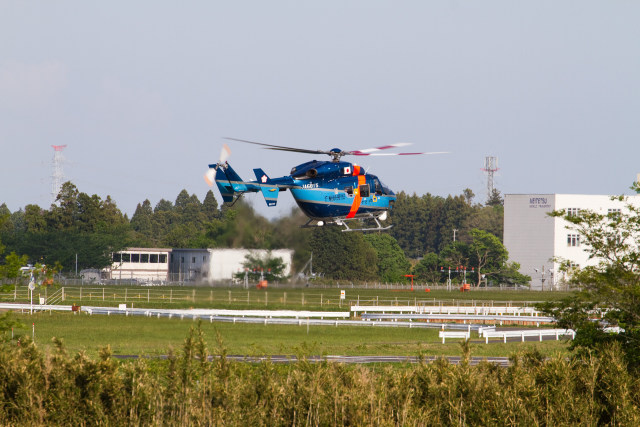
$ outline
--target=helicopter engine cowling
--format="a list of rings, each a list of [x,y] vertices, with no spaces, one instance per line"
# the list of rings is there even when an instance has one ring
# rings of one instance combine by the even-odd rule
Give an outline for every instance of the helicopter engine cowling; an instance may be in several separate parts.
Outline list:
[[[292,169],[290,175],[295,179],[317,179],[330,180],[339,178],[345,176],[364,174],[364,169],[347,162],[339,162],[317,161],[314,160],[297,166]]]

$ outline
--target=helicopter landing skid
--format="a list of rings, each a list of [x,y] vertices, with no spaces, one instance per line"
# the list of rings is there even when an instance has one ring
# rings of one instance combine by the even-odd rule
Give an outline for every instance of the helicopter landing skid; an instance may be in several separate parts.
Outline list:
[[[390,229],[393,225],[383,227],[378,218],[373,215],[368,215],[367,217],[349,218],[341,217],[334,220],[330,221],[340,226],[344,226],[345,228],[341,230],[342,232],[357,231],[382,231]],[[350,228],[348,225],[348,221],[359,220],[363,219],[371,219],[375,221],[377,227],[360,228]],[[323,226],[326,222],[313,219],[310,219],[308,222],[301,226],[301,228],[314,228]],[[315,221],[317,221],[315,225],[310,224]]]
[[[362,218],[363,217],[357,218],[340,218],[333,221],[338,225],[346,227],[341,232],[358,231],[364,231],[362,232],[371,231],[382,231],[390,229],[394,225],[390,225],[383,227],[378,218],[371,214],[369,214],[368,217]],[[354,220],[359,220],[361,219],[371,219],[375,221],[377,227],[360,228],[351,228],[348,226],[348,222]]]

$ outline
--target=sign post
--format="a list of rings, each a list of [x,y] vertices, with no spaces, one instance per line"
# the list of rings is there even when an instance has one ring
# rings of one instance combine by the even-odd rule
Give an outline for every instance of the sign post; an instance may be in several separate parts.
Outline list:
[[[412,278],[411,279],[411,291],[413,291],[414,290],[413,285],[413,280],[415,276],[416,275],[407,274],[403,276],[408,277]]]
[[[29,283],[28,287],[30,292],[30,314],[34,313],[33,312],[33,291],[35,288],[35,284],[33,280],[32,279]]]

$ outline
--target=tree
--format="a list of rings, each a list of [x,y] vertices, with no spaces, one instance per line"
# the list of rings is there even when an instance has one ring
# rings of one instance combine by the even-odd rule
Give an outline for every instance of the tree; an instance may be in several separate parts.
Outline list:
[[[273,257],[269,251],[266,256],[262,257],[255,253],[250,253],[245,256],[245,260],[242,265],[246,270],[252,280],[257,280],[262,277],[266,280],[271,282],[276,281],[281,281],[286,279],[284,272],[286,265],[281,257]],[[245,272],[240,272],[233,275],[236,279],[240,280],[244,279]]]
[[[219,218],[220,213],[218,207],[218,203],[212,191],[210,189],[206,194],[202,204],[202,210],[206,218],[210,221]]]
[[[468,205],[472,206],[473,199],[475,196],[475,195],[471,189],[467,188],[463,190],[463,195]]]
[[[65,182],[57,198],[58,204],[51,205],[49,211],[43,210],[36,205],[27,205],[24,211],[18,211],[11,215],[12,229],[9,233],[2,229],[3,237],[10,243],[11,251],[21,254],[27,254],[32,261],[38,261],[45,264],[49,267],[58,262],[71,271],[75,266],[75,258],[78,253],[78,267],[89,267],[100,268],[110,264],[110,253],[122,249],[130,240],[130,225],[109,196],[103,200],[98,196],[80,192],[72,182]]]
[[[152,224],[153,212],[150,201],[147,198],[142,204],[138,204],[134,213],[130,221],[130,224],[134,231],[141,234],[145,238],[151,241],[153,240],[153,229]]]
[[[185,188],[178,195],[175,202],[175,208],[179,210],[183,210],[188,204],[191,200],[189,195]]]
[[[464,196],[460,196],[443,198],[429,194],[418,196],[414,194],[410,196],[401,191],[397,196],[397,200],[391,213],[391,219],[394,227],[389,231],[409,258],[417,258],[428,252],[439,252],[452,241],[452,229],[462,229],[463,222],[474,208],[468,204],[467,200]]]
[[[30,233],[36,233],[45,231],[47,227],[45,212],[38,205],[30,204],[25,206],[24,217],[26,225],[26,231]]]
[[[500,240],[495,236],[485,231],[475,229],[471,229],[470,234],[472,240],[469,246],[469,250],[472,255],[471,263],[474,267],[477,276],[476,287],[480,285],[482,281],[482,275],[489,275],[498,273],[508,259],[508,252]]]
[[[15,252],[11,252],[10,254],[6,256],[4,265],[0,266],[0,277],[5,277],[11,279],[17,279],[20,275],[20,268],[24,266],[28,260],[28,256],[24,255],[21,256],[16,254]]]
[[[461,241],[451,242],[451,243],[444,247],[440,253],[440,257],[443,262],[446,263],[445,268],[451,267],[455,269],[456,267],[463,266],[467,266],[470,257],[469,252],[469,245]]]
[[[460,239],[467,242],[471,242],[469,231],[475,228],[486,231],[492,234],[502,241],[503,239],[504,217],[504,208],[501,204],[494,206],[481,206],[475,207],[472,213],[464,220],[462,229],[460,233]]]
[[[489,198],[486,203],[487,206],[492,206],[503,205],[504,201],[501,195],[500,191],[494,188]]]
[[[0,230],[4,229],[4,225],[8,220],[10,216],[6,204],[2,204],[0,207]],[[4,252],[5,246],[3,245],[1,239],[0,241],[0,256]]]
[[[154,213],[163,212],[173,211],[174,207],[172,203],[170,201],[163,199],[161,199],[156,205],[154,209]]]
[[[323,273],[326,278],[340,280],[376,280],[378,276],[377,257],[374,248],[366,241],[361,233],[352,232],[348,233],[342,232],[340,226],[326,225],[313,230],[309,244],[310,248],[313,253],[314,270]]]
[[[582,209],[578,215],[562,210],[551,213],[552,216],[561,217],[570,224],[567,227],[580,235],[581,243],[593,264],[579,268],[572,267],[566,259],[562,264],[561,270],[570,274],[570,282],[580,286],[583,290],[576,295],[556,303],[550,303],[540,306],[543,310],[556,318],[560,327],[570,327],[576,330],[576,338],[573,348],[578,345],[599,349],[602,343],[613,341],[619,342],[625,352],[629,366],[637,370],[640,366],[640,206],[635,205],[623,196],[613,198],[625,203],[620,212],[600,213]],[[604,322],[599,323],[591,321],[592,309],[597,306],[606,309],[603,318]],[[624,331],[619,334],[606,334],[604,328],[607,324],[620,326]],[[636,182],[631,188],[640,194],[640,185]]]
[[[415,266],[412,273],[421,281],[425,281],[431,283],[439,282],[442,277],[442,274],[440,270],[442,266],[442,262],[437,253],[427,253]]]
[[[411,265],[404,253],[394,238],[388,234],[365,234],[364,239],[376,250],[378,273],[380,280],[387,282],[399,282],[404,279],[404,275],[410,273]]]

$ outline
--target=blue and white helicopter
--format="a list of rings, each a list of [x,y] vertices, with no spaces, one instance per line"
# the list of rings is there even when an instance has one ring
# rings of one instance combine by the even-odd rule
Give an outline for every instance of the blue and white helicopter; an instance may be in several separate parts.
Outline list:
[[[224,202],[233,204],[246,192],[261,192],[268,206],[275,206],[280,191],[290,190],[297,204],[310,220],[302,227],[322,226],[331,222],[346,227],[341,231],[376,231],[389,229],[392,225],[384,226],[379,221],[385,221],[396,200],[395,194],[379,180],[377,176],[367,173],[361,166],[340,160],[346,155],[363,156],[441,154],[446,152],[414,153],[383,153],[379,151],[410,145],[406,143],[398,143],[364,150],[346,151],[336,148],[327,151],[287,147],[231,138],[225,138],[234,141],[258,145],[274,150],[312,154],[325,154],[331,156],[332,161],[323,161],[313,160],[293,167],[289,175],[271,179],[261,168],[253,169],[256,181],[244,181],[226,161],[230,154],[229,146],[224,145],[218,163],[210,164],[204,180],[211,186],[216,183]],[[376,227],[350,228],[348,223],[355,220],[374,220]]]

